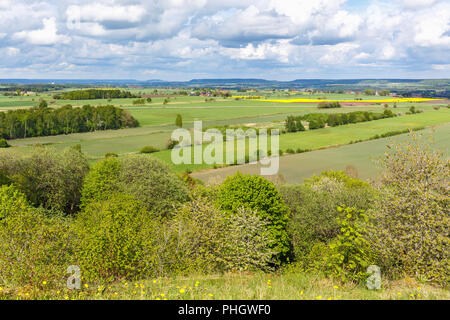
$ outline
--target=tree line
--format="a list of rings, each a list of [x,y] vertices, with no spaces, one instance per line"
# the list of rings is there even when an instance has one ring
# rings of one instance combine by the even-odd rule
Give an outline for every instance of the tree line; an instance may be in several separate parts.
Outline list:
[[[136,98],[139,96],[134,95],[130,92],[117,89],[86,89],[84,90],[78,90],[66,92],[60,94],[56,94],[52,97],[55,99],[72,100],[79,100],[100,99],[106,99],[129,98]]]
[[[12,139],[73,133],[88,132],[99,130],[116,129],[140,126],[139,123],[128,111],[110,105],[94,107],[89,105],[85,105],[80,108],[75,108],[70,105],[66,105],[57,109],[48,108],[44,100],[39,106],[24,110],[11,110],[7,112],[0,112],[0,138],[8,139]]]
[[[301,116],[288,116],[285,123],[286,131],[291,132],[304,131],[305,129],[302,123],[303,120],[309,123],[309,129],[313,130],[314,129],[324,128],[326,124],[332,127],[348,124],[375,120],[394,117],[396,116],[390,109],[386,109],[381,113],[363,111],[357,111],[346,113],[312,113]]]

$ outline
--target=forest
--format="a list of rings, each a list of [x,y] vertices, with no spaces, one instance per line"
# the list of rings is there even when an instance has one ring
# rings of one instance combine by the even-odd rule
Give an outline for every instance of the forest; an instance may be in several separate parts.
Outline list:
[[[54,135],[95,131],[101,130],[127,128],[139,126],[139,122],[127,111],[110,105],[93,107],[87,104],[80,108],[75,108],[70,105],[66,105],[57,109],[49,108],[46,102],[42,101],[39,106],[29,109],[10,110],[7,112],[0,112],[0,138],[11,139]]]
[[[87,89],[83,90],[77,90],[65,92],[59,94],[55,94],[53,97],[54,99],[73,100],[80,100],[101,99],[107,99],[130,98],[136,98],[139,96],[134,95],[128,91],[121,90],[117,89]]]
[[[378,113],[365,111],[357,111],[346,113],[310,113],[300,116],[293,116],[291,115],[286,118],[285,127],[287,132],[291,132],[304,131],[305,129],[301,121],[306,121],[309,125],[309,129],[315,129],[324,128],[326,124],[331,127],[342,125],[376,120],[395,117],[396,116],[390,109],[385,109],[382,113]]]

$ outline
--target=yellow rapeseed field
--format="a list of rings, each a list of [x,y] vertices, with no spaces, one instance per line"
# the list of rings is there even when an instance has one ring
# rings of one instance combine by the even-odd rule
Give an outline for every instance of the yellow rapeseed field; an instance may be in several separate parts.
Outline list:
[[[235,98],[248,99],[246,100],[255,101],[271,102],[282,103],[309,103],[332,102],[357,102],[380,103],[385,103],[416,102],[439,101],[444,99],[422,98],[394,98],[378,99],[356,100],[348,99],[350,100],[342,99],[265,99],[257,98],[246,96],[235,96]]]

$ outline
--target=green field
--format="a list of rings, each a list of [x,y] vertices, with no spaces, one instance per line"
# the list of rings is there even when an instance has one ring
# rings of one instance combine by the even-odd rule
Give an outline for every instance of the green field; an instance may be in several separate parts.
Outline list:
[[[381,156],[387,150],[386,146],[391,141],[401,141],[406,138],[407,134],[398,136],[374,140],[332,148],[299,154],[289,155],[280,157],[279,170],[280,177],[274,177],[290,183],[301,183],[305,178],[309,178],[315,174],[319,174],[325,170],[345,170],[347,166],[352,165],[357,169],[361,179],[375,179],[377,175],[378,170],[374,161]],[[249,174],[259,174],[260,170],[260,166],[256,164],[247,164],[243,165],[227,167],[214,170],[207,170],[191,174],[194,177],[210,183],[218,183],[228,176],[233,174],[237,171]],[[425,136],[432,134],[435,143],[435,147],[443,152],[448,156],[450,146],[448,137],[450,136],[450,123],[438,126],[434,130],[430,129],[421,131]]]
[[[182,114],[184,128],[192,128],[193,120],[202,120],[204,127],[231,125],[238,125],[258,127],[283,127],[283,122],[287,115],[301,115],[314,112],[337,113],[357,111],[365,111],[382,112],[384,105],[378,104],[351,106],[335,109],[317,109],[314,104],[295,103],[291,104],[218,98],[213,102],[205,102],[205,97],[187,96],[172,96],[167,105],[163,105],[164,97],[154,97],[151,103],[141,106],[132,106],[133,99],[93,100],[52,100],[53,92],[39,96],[11,97],[0,96],[0,109],[7,110],[31,106],[38,103],[40,97],[58,106],[69,103],[78,106],[88,103],[92,105],[113,104],[128,110],[142,125],[138,128],[100,131],[94,132],[10,140],[12,147],[9,152],[26,153],[30,147],[38,144],[51,146],[59,150],[79,144],[90,160],[95,161],[110,152],[122,155],[138,152],[142,147],[150,145],[163,150],[154,155],[172,165],[178,173],[187,170],[196,171],[204,169],[211,169],[213,165],[183,165],[173,166],[170,159],[171,152],[165,149],[172,132],[175,128],[174,121],[177,114]],[[285,151],[289,149],[309,149],[313,150],[346,144],[358,140],[366,140],[378,134],[411,128],[423,127],[450,122],[450,109],[443,107],[436,111],[432,108],[439,103],[429,103],[413,104],[405,102],[397,104],[397,109],[389,108],[396,113],[406,113],[411,105],[415,105],[417,109],[424,109],[424,113],[412,115],[403,115],[399,117],[317,130],[280,135],[280,148]],[[289,179],[300,179],[324,165],[313,160],[305,168],[298,177],[290,175],[289,162],[285,164],[285,159],[298,156],[309,157],[309,154],[281,157],[281,171],[285,170]],[[354,99],[353,95],[338,94],[304,95],[300,94],[288,96],[278,92],[273,98],[313,98],[326,97],[332,99]],[[342,163],[351,164],[351,156],[341,161],[336,157],[332,160],[341,168]],[[360,174],[365,177],[373,176],[373,172],[363,166]],[[151,89],[131,89],[133,93],[150,93]],[[218,170],[218,172],[234,172],[236,166]],[[363,99],[374,99],[374,96],[357,96]],[[355,153],[354,158],[359,158]]]

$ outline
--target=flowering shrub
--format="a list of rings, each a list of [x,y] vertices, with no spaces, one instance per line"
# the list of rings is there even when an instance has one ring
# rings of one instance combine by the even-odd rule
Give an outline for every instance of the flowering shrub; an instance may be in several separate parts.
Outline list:
[[[410,140],[400,144],[393,144],[389,146],[390,150],[380,161],[380,165],[384,170],[382,174],[382,191],[384,196],[377,204],[375,212],[374,226],[370,229],[371,243],[378,256],[377,264],[381,267],[383,272],[393,277],[405,273],[411,276],[432,280],[448,285],[450,278],[450,240],[449,236],[450,220],[448,207],[449,199],[449,191],[450,163],[426,141],[414,133],[410,133]]]
[[[227,178],[219,188],[217,200],[218,205],[227,212],[235,212],[242,207],[255,211],[260,218],[267,223],[267,228],[270,232],[271,236],[274,241],[271,247],[274,251],[278,252],[277,259],[281,261],[287,258],[290,250],[289,239],[286,229],[289,215],[289,209],[284,203],[274,184],[266,179],[258,176],[244,175],[239,173]]]

